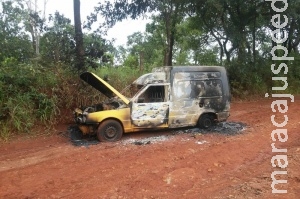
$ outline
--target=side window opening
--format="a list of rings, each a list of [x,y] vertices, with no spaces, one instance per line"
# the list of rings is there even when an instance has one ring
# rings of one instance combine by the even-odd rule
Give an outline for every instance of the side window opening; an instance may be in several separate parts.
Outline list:
[[[176,99],[195,99],[203,97],[221,97],[223,93],[222,81],[219,79],[209,79],[207,80],[187,80],[177,81],[173,89]]]
[[[194,92],[192,97],[196,98],[199,97],[218,97],[222,96],[222,81],[218,79],[210,79],[212,80],[194,81],[193,82],[193,88]]]
[[[165,86],[161,85],[159,86],[151,86],[146,89],[138,98],[136,102],[139,103],[145,103],[162,102],[166,102],[165,90]]]

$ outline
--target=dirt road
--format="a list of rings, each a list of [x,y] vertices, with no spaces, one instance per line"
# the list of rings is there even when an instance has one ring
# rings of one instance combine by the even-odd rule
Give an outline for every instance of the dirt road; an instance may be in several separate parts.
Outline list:
[[[289,103],[288,115],[288,124],[282,128],[287,128],[288,138],[287,142],[272,141],[271,134],[276,128],[271,121],[271,115],[275,114],[278,124],[284,120],[282,113],[272,113],[271,107],[272,99],[262,99],[258,101],[232,103],[231,115],[229,121],[242,122],[249,126],[239,134],[205,133],[187,133],[159,132],[131,134],[126,135],[118,143],[102,143],[95,145],[77,147],[72,145],[67,138],[58,135],[22,140],[1,144],[0,149],[0,198],[173,198],[284,198],[291,199],[300,197],[300,99],[298,96],[293,103]],[[287,182],[274,186],[280,190],[287,190],[287,194],[272,194],[272,185],[271,173],[275,171],[287,171],[287,175],[276,175],[277,180],[287,180]],[[288,162],[288,167],[281,169],[278,162],[276,167],[272,167],[271,161],[272,157],[279,154],[286,155]],[[128,140],[160,136],[164,135],[163,139],[144,144],[132,144]],[[272,142],[279,149],[287,148],[287,152],[276,153],[272,151]]]

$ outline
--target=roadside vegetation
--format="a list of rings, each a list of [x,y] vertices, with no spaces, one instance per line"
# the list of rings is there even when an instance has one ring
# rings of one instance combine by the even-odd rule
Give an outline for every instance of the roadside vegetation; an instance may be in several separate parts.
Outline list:
[[[142,1],[134,0],[130,3],[125,3],[117,0],[114,4],[99,4],[84,23],[84,26],[80,27],[62,14],[57,12],[45,17],[41,11],[31,7],[30,0],[1,1],[0,26],[0,140],[8,140],[14,135],[23,134],[34,135],[42,129],[50,132],[58,122],[68,122],[72,120],[72,110],[76,107],[87,104],[96,103],[102,99],[97,91],[85,85],[79,78],[79,74],[86,70],[92,71],[101,77],[107,76],[110,84],[120,91],[142,74],[149,72],[155,67],[167,65],[220,65],[227,68],[230,81],[233,98],[248,99],[252,97],[263,97],[265,93],[272,93],[272,87],[284,85],[282,81],[272,81],[273,74],[271,70],[272,61],[270,51],[275,44],[271,39],[270,31],[272,27],[270,21],[273,13],[269,3],[256,0],[252,2],[231,0],[193,1]],[[275,76],[282,77],[287,77],[288,87],[284,92],[294,94],[300,94],[300,56],[299,52],[300,34],[300,4],[298,0],[290,0],[288,9],[285,13],[289,20],[282,34],[274,35],[280,38],[286,31],[287,39],[282,45],[288,49],[288,55],[295,60],[285,62],[289,69],[287,74],[283,74],[283,69]],[[128,36],[127,46],[115,46],[113,42],[103,39],[104,31],[122,19],[129,18],[137,18],[146,14],[153,20],[146,25],[146,32],[136,32]],[[91,31],[89,27],[96,25],[100,26],[96,31]],[[104,24],[96,20],[101,17],[107,18]],[[74,4],[78,4],[80,0],[74,0]],[[277,51],[278,57],[283,52]],[[83,46],[77,45],[82,41]]]

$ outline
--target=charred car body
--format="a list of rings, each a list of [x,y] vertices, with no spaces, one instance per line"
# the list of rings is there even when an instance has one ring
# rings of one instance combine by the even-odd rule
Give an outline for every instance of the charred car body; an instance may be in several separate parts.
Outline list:
[[[230,105],[230,93],[226,71],[224,67],[214,66],[177,66],[173,67],[163,67],[154,69],[151,73],[143,75],[132,83],[133,86],[140,88],[136,94],[130,99],[124,96],[105,81],[94,74],[89,72],[84,72],[79,77],[109,98],[106,102],[81,109],[75,109],[75,119],[79,127],[83,134],[97,134],[99,141],[115,141],[121,138],[123,133],[147,130],[148,129],[173,128],[192,126],[198,126],[202,128],[208,128],[215,122],[224,121],[229,117]]]

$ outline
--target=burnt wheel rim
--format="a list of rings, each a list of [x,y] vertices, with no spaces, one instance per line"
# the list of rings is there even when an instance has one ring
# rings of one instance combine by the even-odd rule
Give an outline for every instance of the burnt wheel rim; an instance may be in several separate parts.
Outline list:
[[[212,124],[212,121],[208,118],[203,121],[203,125],[205,128],[209,128]]]
[[[105,136],[108,138],[112,138],[116,136],[117,134],[117,129],[115,127],[111,126],[110,126],[106,128],[105,131]]]

